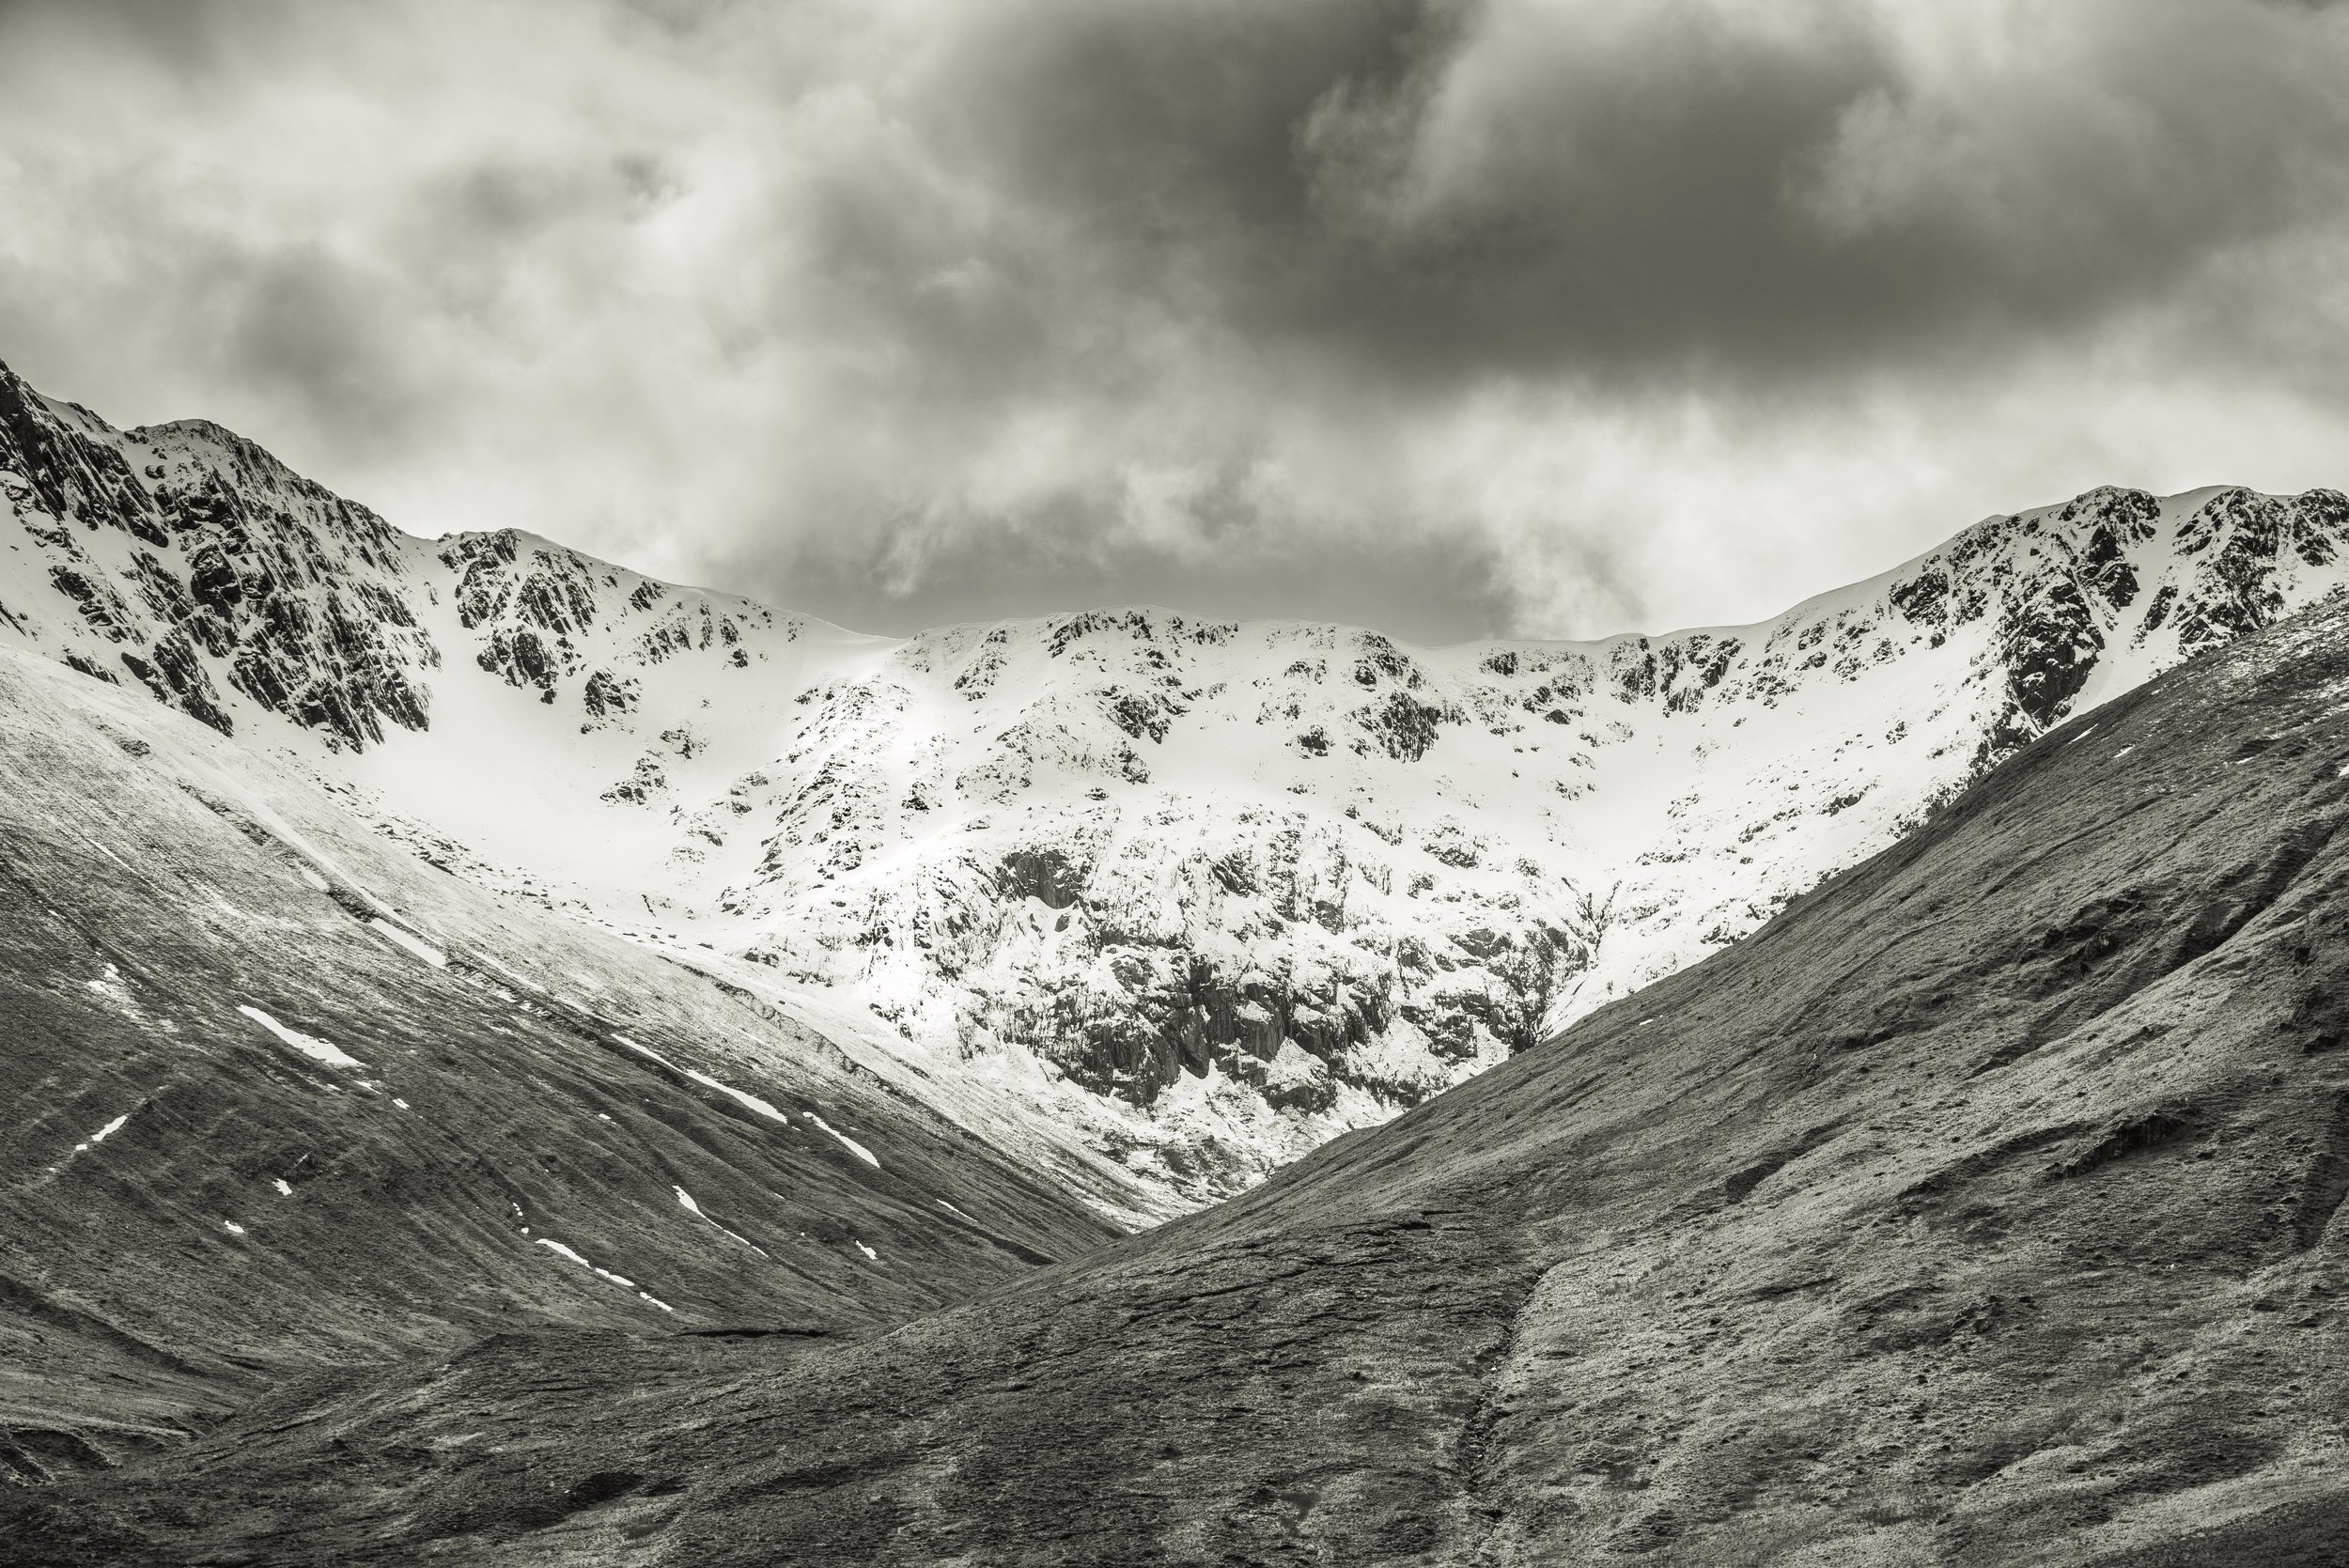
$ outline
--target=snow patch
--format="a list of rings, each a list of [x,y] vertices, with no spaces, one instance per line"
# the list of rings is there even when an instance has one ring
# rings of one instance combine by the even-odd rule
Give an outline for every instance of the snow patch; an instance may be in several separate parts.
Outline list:
[[[85,1152],[95,1144],[101,1142],[127,1124],[132,1113],[127,1112],[111,1121],[93,1134],[85,1141],[76,1145],[74,1153]]]
[[[143,1016],[115,964],[108,962],[102,978],[85,982],[86,989],[129,1017],[138,1020]]]
[[[879,1255],[876,1250],[861,1241],[856,1241],[854,1244],[861,1252],[869,1260],[879,1262]]]
[[[814,1125],[842,1143],[848,1151],[873,1168],[880,1169],[879,1161],[869,1150],[856,1141],[841,1133],[827,1124],[821,1116],[812,1111],[805,1113]]]
[[[238,1011],[263,1027],[294,1049],[328,1065],[364,1070],[365,1064],[326,1041],[288,1027],[261,1009],[248,1004],[240,1004]]]
[[[562,1243],[544,1237],[536,1238],[536,1244],[548,1249],[617,1285],[633,1290],[637,1288],[636,1281],[595,1265],[574,1250]]]
[[[686,1070],[684,1075],[693,1082],[727,1094],[752,1110],[779,1124],[788,1126],[788,1117],[772,1104],[757,1096],[739,1090],[698,1071]]]
[[[673,1185],[673,1190],[680,1206],[710,1225],[725,1235],[764,1258],[770,1256],[765,1250],[707,1215],[684,1188]]]
[[[274,1178],[272,1184],[279,1195],[285,1197],[291,1197],[293,1190],[288,1183],[282,1178]]]
[[[445,968],[448,961],[446,953],[381,918],[373,918],[367,923],[370,928],[426,963],[437,968]]]
[[[522,975],[502,962],[492,954],[481,953],[474,955],[518,985],[527,989],[543,994],[548,994],[547,987]]]
[[[612,1036],[614,1042],[634,1052],[657,1063],[672,1071],[679,1071],[665,1057],[625,1035],[616,1033]]]
[[[245,1227],[232,1220],[224,1219],[223,1223],[226,1231],[232,1234],[241,1235],[247,1234]]]

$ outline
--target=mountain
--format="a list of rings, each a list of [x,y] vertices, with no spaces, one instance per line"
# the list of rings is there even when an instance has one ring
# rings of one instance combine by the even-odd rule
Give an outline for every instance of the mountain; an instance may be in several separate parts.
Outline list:
[[[1895,840],[1937,804],[2055,723],[2333,592],[2344,580],[2349,499],[2211,489],[2164,500],[2123,489],[1977,524],[1934,552],[1760,625],[1580,644],[1511,641],[1429,650],[1327,624],[1212,622],[1142,607],[868,638],[725,596],[669,586],[512,531],[420,541],[294,474],[243,439],[197,422],[121,432],[0,372],[0,640],[164,702],[323,789],[420,857],[514,905],[558,912],[698,965],[872,1063],[969,1089],[1052,1141],[1114,1159],[1143,1186],[1122,1217],[1158,1217],[1233,1193],[1341,1131],[1376,1124],[1754,929],[1790,898]]]
[[[2081,1568],[2316,1568],[2349,1537],[2349,1392],[2332,1371],[2349,1349],[2349,604],[2332,600],[2041,733],[1890,848],[1795,900],[1751,938],[1651,985],[1377,1128],[1342,1136],[1241,1197],[879,1332],[698,1347],[647,1332],[506,1334],[457,1354],[288,1387],[158,1459],[17,1498],[0,1522],[23,1562],[730,1563],[2030,1564]]]

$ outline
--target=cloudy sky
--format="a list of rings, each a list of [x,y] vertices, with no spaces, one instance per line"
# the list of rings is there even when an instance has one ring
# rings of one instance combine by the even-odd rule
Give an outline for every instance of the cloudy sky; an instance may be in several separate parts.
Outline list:
[[[2349,484],[2349,4],[2262,0],[0,0],[0,361],[125,425],[203,413],[417,532],[521,525],[662,575],[732,588],[871,630],[1136,599],[1219,614],[1336,616],[1437,642],[1498,632],[1577,635],[1751,618],[1914,553],[1981,515],[2063,498],[2092,485]]]

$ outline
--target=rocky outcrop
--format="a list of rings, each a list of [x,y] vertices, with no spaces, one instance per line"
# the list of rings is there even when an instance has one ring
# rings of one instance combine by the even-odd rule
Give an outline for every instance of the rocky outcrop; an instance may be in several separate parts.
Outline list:
[[[621,672],[661,664],[681,654],[716,650],[721,668],[746,669],[768,657],[764,643],[795,641],[799,623],[759,606],[672,589],[516,530],[450,536],[435,551],[439,564],[456,576],[451,598],[460,628],[477,641],[476,666],[510,686],[532,691],[542,705],[575,702],[587,731],[606,726],[638,706],[642,678]]]
[[[428,723],[428,674],[439,660],[433,642],[419,628],[404,565],[404,539],[379,518],[288,471],[253,443],[200,421],[117,433],[83,409],[53,403],[0,366],[0,486],[14,527],[44,565],[50,586],[72,606],[81,625],[55,615],[19,629],[76,668],[123,668],[163,701],[227,734],[237,726],[226,687],[255,706],[353,751],[381,740],[387,724],[416,731]]]

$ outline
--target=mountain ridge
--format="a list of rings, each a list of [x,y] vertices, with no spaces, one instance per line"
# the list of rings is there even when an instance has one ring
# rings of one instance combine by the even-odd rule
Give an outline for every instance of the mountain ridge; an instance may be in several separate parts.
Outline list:
[[[161,699],[309,771],[431,862],[667,951],[725,962],[730,982],[911,1063],[988,1079],[1186,1205],[1230,1194],[1341,1129],[1373,1124],[1752,929],[1795,893],[1895,839],[1935,803],[2058,721],[2337,589],[2344,579],[2349,502],[2329,489],[2281,499],[2218,486],[2164,499],[2117,488],[1968,526],[1942,546],[1758,624],[1569,643],[1504,638],[1427,649],[1327,622],[1235,622],[1131,606],[871,637],[721,594],[669,585],[512,529],[415,540],[201,420],[117,433],[0,375],[0,474],[22,540],[0,557],[0,636]]]

